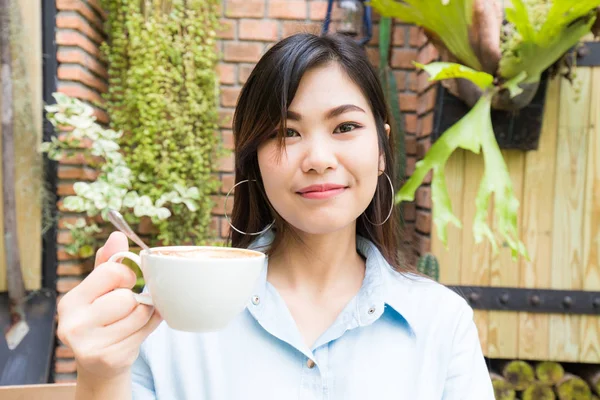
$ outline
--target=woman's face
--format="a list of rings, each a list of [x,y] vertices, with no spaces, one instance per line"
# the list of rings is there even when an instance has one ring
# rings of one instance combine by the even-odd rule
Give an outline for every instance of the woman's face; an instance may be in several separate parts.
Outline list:
[[[266,193],[272,205],[282,218],[298,230],[311,234],[324,234],[337,231],[352,224],[368,206],[375,193],[379,171],[383,171],[385,166],[383,156],[379,155],[378,140],[374,117],[367,100],[359,88],[336,63],[332,63],[326,66],[307,71],[302,78],[288,113],[285,147],[281,149],[276,138],[268,139],[258,148],[258,161]],[[389,125],[384,127],[389,135]]]

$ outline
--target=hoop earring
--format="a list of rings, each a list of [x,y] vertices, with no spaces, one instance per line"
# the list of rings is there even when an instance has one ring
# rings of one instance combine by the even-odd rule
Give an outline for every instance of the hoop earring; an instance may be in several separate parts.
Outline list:
[[[240,184],[252,181],[252,182],[256,182],[256,180],[242,180],[234,185],[228,192],[225,199],[224,208],[224,212],[226,220],[231,228],[235,230],[235,231],[244,235],[249,235],[253,236],[255,235],[259,235],[265,232],[271,228],[275,224],[275,219],[265,228],[259,232],[251,233],[244,232],[240,230],[233,226],[229,217],[226,212],[228,199],[232,191]]]
[[[388,174],[383,171],[382,172],[386,177],[390,185],[392,197],[391,207],[389,211],[387,216],[384,221],[378,224],[376,224],[369,220],[366,213],[363,213],[364,216],[366,220],[370,223],[375,226],[380,226],[386,223],[387,221],[390,217],[392,213],[394,206],[394,190],[392,181]]]

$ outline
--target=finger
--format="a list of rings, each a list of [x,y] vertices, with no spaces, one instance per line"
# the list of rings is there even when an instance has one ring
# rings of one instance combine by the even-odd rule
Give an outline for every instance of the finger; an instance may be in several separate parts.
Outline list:
[[[108,346],[122,341],[134,334],[144,327],[149,321],[154,314],[154,307],[141,304],[135,307],[132,312],[124,318],[114,323],[103,328],[102,332],[102,336],[106,337],[109,341],[105,344]]]
[[[93,316],[96,326],[106,326],[114,323],[126,317],[134,311],[138,304],[133,295],[132,291],[128,289],[119,288],[105,294],[95,299],[92,303],[89,309],[89,314]]]
[[[96,254],[96,258],[95,267],[107,262],[110,257],[118,252],[127,251],[129,250],[128,241],[127,237],[121,232],[112,232],[104,245]]]
[[[70,291],[65,296],[70,296],[70,303],[77,304],[92,304],[98,298],[116,289],[121,288],[132,289],[136,282],[136,275],[130,268],[122,264],[109,262],[102,264],[96,268],[77,286]]]
[[[162,323],[163,319],[156,309],[155,309],[150,318],[143,327],[131,334],[127,337],[107,348],[110,351],[114,351],[119,354],[123,354],[130,351],[135,350],[137,355],[137,351],[144,340]],[[148,307],[140,304],[140,307],[148,308]]]

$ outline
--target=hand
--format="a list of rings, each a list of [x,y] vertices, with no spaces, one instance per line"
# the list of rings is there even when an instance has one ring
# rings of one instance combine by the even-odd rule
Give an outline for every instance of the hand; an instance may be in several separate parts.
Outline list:
[[[113,232],[103,247],[97,251],[94,270],[81,283],[66,294],[58,304],[58,316],[59,320],[57,334],[61,341],[73,350],[79,374],[84,374],[94,379],[111,379],[128,372],[138,355],[140,345],[148,335],[156,329],[162,320],[159,314],[151,307],[137,303],[130,289],[135,285],[136,279],[135,273],[123,264],[106,262],[116,252],[129,250],[126,236],[119,232]]]

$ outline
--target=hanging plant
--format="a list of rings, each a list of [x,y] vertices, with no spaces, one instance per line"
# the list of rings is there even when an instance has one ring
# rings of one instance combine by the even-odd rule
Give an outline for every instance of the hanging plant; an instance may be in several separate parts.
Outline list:
[[[416,191],[429,171],[433,169],[432,191],[433,219],[442,242],[447,243],[447,223],[460,227],[461,223],[452,212],[444,175],[445,162],[456,149],[461,148],[483,155],[485,170],[476,199],[476,213],[473,228],[476,243],[486,238],[491,242],[494,252],[498,250],[497,237],[511,248],[514,256],[528,254],[517,233],[517,212],[519,203],[515,196],[509,174],[494,134],[491,118],[491,109],[517,110],[526,106],[534,96],[543,72],[560,60],[584,36],[590,32],[595,21],[600,0],[458,0],[371,0],[371,5],[384,16],[392,16],[424,28],[427,35],[438,49],[446,62],[433,62],[427,65],[415,64],[430,75],[430,81],[450,80],[449,88],[473,108],[465,116],[441,135],[422,160],[416,164],[415,172],[397,194],[396,201],[412,201]],[[488,205],[494,195],[495,233],[487,225]]]
[[[216,36],[218,0],[103,0],[108,17],[106,23],[108,39],[102,48],[108,60],[109,90],[105,97],[112,127],[125,133],[116,140],[123,153],[123,160],[131,172],[131,191],[144,194],[146,207],[169,199],[173,188],[195,187],[194,200],[195,206],[190,208],[185,202],[171,202],[169,218],[154,220],[158,233],[156,239],[165,244],[189,242],[201,243],[210,236],[209,226],[213,204],[210,195],[217,191],[219,183],[214,176],[216,159],[222,155],[219,138],[214,133],[218,131],[217,103],[218,95]]]

